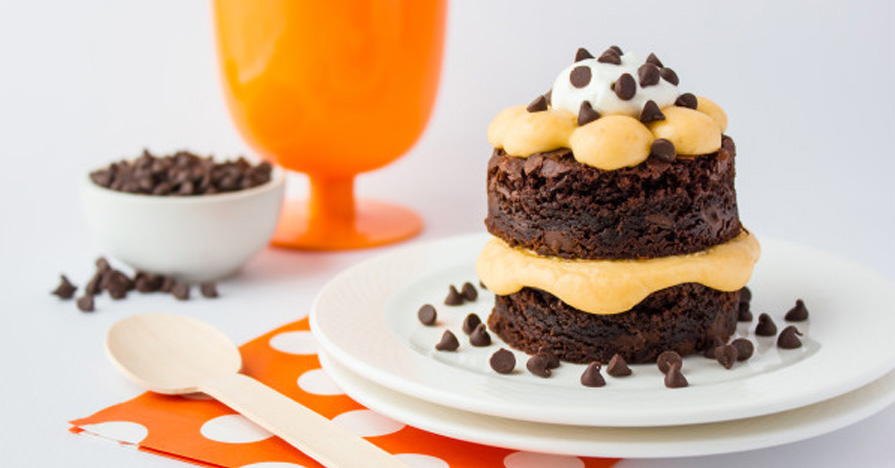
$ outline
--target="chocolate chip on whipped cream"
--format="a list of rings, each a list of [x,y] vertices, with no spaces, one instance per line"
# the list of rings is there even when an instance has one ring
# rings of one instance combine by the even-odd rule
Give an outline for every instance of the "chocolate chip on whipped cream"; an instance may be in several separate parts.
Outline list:
[[[620,76],[613,86],[613,90],[618,98],[624,101],[630,100],[635,96],[637,88],[634,78],[630,74],[626,73]]]
[[[666,119],[665,115],[663,114],[656,103],[652,100],[648,100],[644,106],[639,119],[643,123],[647,123],[664,120]]]
[[[600,118],[600,115],[597,111],[596,112],[588,101],[581,102],[577,119],[577,124],[581,126],[585,125],[591,122]]]
[[[587,59],[593,59],[594,57],[587,49],[583,48],[579,48],[576,53],[574,62],[578,62]]]
[[[527,111],[531,113],[546,111],[548,108],[548,104],[547,99],[543,94],[531,102],[526,108]]]
[[[665,80],[673,85],[677,86],[679,83],[679,79],[677,75],[672,68],[665,67],[660,69],[660,76]]]
[[[639,84],[642,88],[658,84],[660,79],[659,67],[650,63],[646,63],[638,68],[638,72]]]
[[[693,109],[697,109],[698,101],[696,96],[691,93],[683,93],[676,99],[675,104],[676,106],[688,108]]]
[[[592,73],[590,68],[586,66],[580,66],[573,69],[570,75],[570,83],[576,88],[583,88],[587,86],[590,82],[592,77]]]
[[[659,68],[663,68],[664,66],[660,59],[653,53],[650,53],[645,61],[645,63],[646,63],[654,65]]]

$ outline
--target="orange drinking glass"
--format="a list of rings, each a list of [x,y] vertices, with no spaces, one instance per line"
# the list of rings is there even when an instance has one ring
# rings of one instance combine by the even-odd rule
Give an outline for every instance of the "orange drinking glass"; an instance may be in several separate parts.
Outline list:
[[[279,246],[314,249],[344,249],[366,247],[398,241],[415,235],[423,228],[420,217],[406,208],[381,202],[355,199],[353,191],[355,175],[382,167],[396,159],[413,145],[424,129],[433,108],[441,69],[447,0],[213,0],[218,55],[229,112],[244,139],[265,158],[287,169],[306,173],[311,181],[309,201],[287,201],[272,243]]]

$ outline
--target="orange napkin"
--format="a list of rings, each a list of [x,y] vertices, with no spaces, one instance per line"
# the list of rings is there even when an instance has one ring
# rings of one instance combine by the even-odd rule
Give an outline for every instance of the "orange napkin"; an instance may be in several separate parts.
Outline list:
[[[310,333],[307,318],[278,328],[240,347],[244,363],[244,372],[323,415],[335,420],[416,468],[608,468],[618,461],[613,459],[583,458],[522,452],[460,441],[426,432],[387,418],[365,408],[345,395],[321,370],[316,351],[316,342]],[[129,401],[104,409],[89,417],[71,421],[71,431],[77,434],[100,436],[145,451],[206,466],[268,468],[314,468],[322,466],[291,446],[250,422],[227,407],[202,395],[168,396],[147,392]]]

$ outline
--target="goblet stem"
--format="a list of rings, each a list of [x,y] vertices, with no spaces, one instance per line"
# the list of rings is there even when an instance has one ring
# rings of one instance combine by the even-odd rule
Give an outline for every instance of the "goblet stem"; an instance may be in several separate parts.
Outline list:
[[[352,230],[355,217],[354,177],[329,177],[317,175],[309,175],[310,181],[310,191],[308,229],[310,233],[321,236],[334,235]]]

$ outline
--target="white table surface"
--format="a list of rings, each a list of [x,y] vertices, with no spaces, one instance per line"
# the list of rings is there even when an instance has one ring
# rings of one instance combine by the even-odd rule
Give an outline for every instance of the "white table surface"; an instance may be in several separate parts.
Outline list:
[[[5,466],[179,467],[182,463],[70,435],[67,422],[136,395],[141,391],[114,371],[103,355],[102,340],[108,325],[130,314],[153,311],[182,313],[212,322],[240,343],[306,313],[320,287],[337,272],[384,249],[342,253],[313,253],[266,249],[246,267],[241,276],[221,284],[222,299],[179,303],[168,297],[140,296],[112,304],[99,298],[97,313],[87,315],[49,295],[61,271],[82,285],[101,249],[91,239],[79,209],[75,180],[88,168],[137,154],[145,147],[161,152],[184,148],[204,153],[251,154],[229,122],[218,87],[207,2],[20,1],[0,0],[0,234],[0,346],[5,364],[0,407],[0,458]],[[424,240],[481,230],[485,210],[484,169],[489,149],[483,133],[498,109],[528,101],[546,89],[580,44],[598,52],[613,42],[644,55],[653,50],[681,76],[684,89],[711,97],[726,108],[738,147],[738,188],[742,220],[756,233],[802,242],[858,261],[889,279],[895,279],[895,86],[895,9],[891,2],[776,2],[769,0],[720,4],[705,2],[558,2],[465,0],[452,3],[440,100],[426,134],[408,155],[388,168],[360,177],[359,194],[400,201],[425,214]],[[856,425],[812,440],[738,454],[670,460],[624,460],[621,467],[895,467],[895,406]],[[299,175],[291,181],[290,193],[300,196],[307,186]]]

